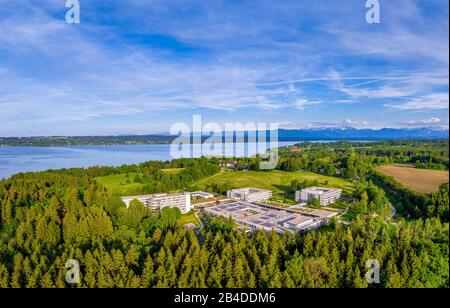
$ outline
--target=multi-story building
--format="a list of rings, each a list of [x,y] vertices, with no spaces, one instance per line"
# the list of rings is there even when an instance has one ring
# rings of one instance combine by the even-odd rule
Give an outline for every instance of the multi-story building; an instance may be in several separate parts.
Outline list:
[[[121,198],[128,208],[132,200],[137,200],[143,203],[144,205],[153,210],[159,210],[165,207],[174,207],[179,208],[182,213],[188,213],[191,209],[191,198],[190,193],[185,193],[167,194],[158,194],[135,196],[129,196]]]
[[[193,199],[210,199],[214,198],[215,195],[212,193],[205,192],[201,191],[195,191],[197,192],[192,192],[191,195]]]
[[[309,217],[298,212],[287,209],[255,204],[241,201],[237,201],[232,203],[205,208],[205,213],[215,217],[231,218],[240,228],[249,231],[263,230],[269,232],[273,230],[278,233],[289,232],[302,232],[318,228],[326,223],[326,221],[311,215]]]
[[[312,187],[297,191],[296,190],[295,198],[297,202],[306,203],[311,199],[314,198],[319,200],[321,205],[325,206],[333,203],[340,199],[342,193],[342,189],[329,188],[315,187]]]
[[[234,200],[239,201],[243,201],[251,203],[256,202],[263,202],[268,200],[272,197],[272,193],[270,190],[266,190],[254,188],[241,188],[243,189],[239,189],[229,190],[227,193],[227,197]]]

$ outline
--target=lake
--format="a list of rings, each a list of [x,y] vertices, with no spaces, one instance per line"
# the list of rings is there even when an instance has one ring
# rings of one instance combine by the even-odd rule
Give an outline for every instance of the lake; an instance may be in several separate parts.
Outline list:
[[[118,166],[126,164],[134,164],[152,160],[164,161],[176,158],[171,155],[171,148],[169,144],[162,145],[132,145],[102,146],[57,147],[0,147],[0,179],[9,177],[14,174],[22,172],[42,171],[52,169],[75,168],[81,168],[101,165],[102,166]],[[244,144],[237,145],[229,144],[223,147],[225,152],[229,153],[237,148],[244,149]],[[287,146],[295,144],[297,142],[279,142],[278,147]],[[245,154],[250,156],[255,154],[247,151],[248,145],[245,145]],[[202,156],[199,154],[189,155],[196,157]],[[252,149],[253,146],[256,150],[255,144],[250,144]],[[258,153],[265,152],[261,148]],[[221,152],[213,151],[216,154]],[[235,156],[244,156],[239,154]]]

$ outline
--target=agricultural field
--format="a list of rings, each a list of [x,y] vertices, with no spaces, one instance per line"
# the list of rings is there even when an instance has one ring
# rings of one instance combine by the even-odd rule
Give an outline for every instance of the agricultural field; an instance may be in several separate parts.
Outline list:
[[[425,193],[430,193],[434,192],[438,190],[441,184],[449,182],[449,172],[447,171],[417,169],[413,166],[409,165],[391,165],[385,166],[377,169],[382,173],[387,176],[391,176],[392,177],[402,184],[418,192]]]
[[[199,190],[205,190],[207,186],[214,184],[225,184],[227,183],[233,188],[253,187],[272,190],[275,199],[279,199],[276,197],[284,197],[293,198],[289,192],[290,192],[291,181],[295,179],[300,181],[307,180],[312,181],[316,180],[320,186],[333,187],[343,189],[344,193],[351,193],[354,188],[352,183],[343,179],[319,175],[311,172],[289,172],[274,170],[265,172],[245,171],[240,172],[236,171],[225,171],[203,180],[196,183],[194,187]]]

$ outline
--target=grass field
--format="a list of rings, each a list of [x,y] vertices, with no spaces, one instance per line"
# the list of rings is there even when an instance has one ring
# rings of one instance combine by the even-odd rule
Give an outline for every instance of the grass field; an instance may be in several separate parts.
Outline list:
[[[397,181],[406,186],[418,192],[425,193],[429,193],[434,192],[438,190],[441,184],[449,182],[449,172],[445,171],[417,169],[413,166],[407,165],[392,165],[379,168],[379,171],[388,176],[394,177]]]
[[[176,174],[184,170],[186,168],[169,168],[167,169],[162,169],[162,172],[168,174]]]
[[[296,179],[300,181],[305,180],[317,180],[321,186],[341,188],[347,193],[351,193],[353,190],[353,184],[345,180],[337,178],[324,176],[308,172],[287,172],[275,170],[274,171],[262,172],[249,171],[245,172],[225,171],[198,182],[194,185],[197,190],[204,190],[206,186],[216,183],[221,184],[229,183],[232,188],[252,187],[272,190],[275,200],[278,197],[282,197],[293,198],[292,194],[289,194],[291,182],[292,180]]]
[[[275,199],[281,201],[286,201],[285,198],[293,200],[294,196],[290,191],[291,180],[296,179],[300,181],[305,180],[317,180],[320,186],[333,187],[344,189],[344,193],[350,193],[354,190],[352,183],[342,179],[324,176],[308,172],[288,172],[273,170],[275,171],[262,172],[246,171],[248,172],[223,171],[213,176],[198,182],[194,186],[194,190],[205,190],[205,186],[215,183],[222,184],[229,183],[232,188],[253,187],[272,190]],[[101,177],[95,179],[104,186],[110,192],[121,195],[134,195],[139,194],[142,188],[143,184],[132,182],[138,173],[129,173],[127,178],[127,174],[120,174]],[[165,169],[165,172],[170,172],[175,173],[180,171],[180,169]]]
[[[112,175],[101,177],[96,177],[95,179],[106,188],[109,192],[116,193],[122,195],[133,195],[138,194],[143,186],[143,184],[139,183],[132,182],[138,173],[128,173],[128,178],[126,173],[122,174]],[[141,176],[143,174],[138,174]]]
[[[128,173],[128,178],[126,173],[122,174],[118,174],[94,178],[101,184],[109,191],[121,195],[134,195],[139,194],[144,184],[138,183],[134,183],[134,180],[137,174],[142,177],[143,173]],[[175,174],[181,172],[185,168],[173,168],[171,169],[162,169],[162,172],[168,174]]]
[[[200,226],[200,225],[193,212],[192,212],[185,214],[181,216],[181,217],[178,221],[179,224],[184,226],[185,225],[190,223],[194,224],[198,226]]]

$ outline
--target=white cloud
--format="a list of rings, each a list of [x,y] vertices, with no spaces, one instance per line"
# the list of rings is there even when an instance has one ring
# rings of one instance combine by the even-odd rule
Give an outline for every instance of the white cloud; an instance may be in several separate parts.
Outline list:
[[[355,122],[349,118],[347,118],[344,122],[344,123],[349,125],[356,124],[356,122]]]
[[[400,123],[407,126],[420,127],[447,127],[448,129],[449,123],[448,118],[445,120],[438,117],[431,117],[431,118],[416,120],[411,120],[404,122],[406,123]]]
[[[300,110],[303,110],[308,106],[321,104],[323,102],[319,101],[311,101],[307,99],[300,99],[296,101],[295,100],[294,105],[295,107]]]
[[[334,24],[328,29],[340,42],[339,46],[347,49],[349,54],[354,53],[362,55],[382,57],[391,60],[402,60],[414,62],[420,59],[436,64],[447,66],[449,62],[448,19],[448,1],[431,1],[431,7],[438,6],[440,10],[434,11],[423,8],[423,4],[419,1],[403,0],[385,1],[381,5],[383,11],[382,16],[382,23],[376,27],[359,26],[350,24],[338,27]]]
[[[295,125],[301,110],[312,111],[304,121],[343,119],[348,115],[357,118],[366,118],[365,114],[356,115],[346,109],[349,103],[368,104],[369,100],[391,99],[388,106],[397,111],[420,110],[426,95],[431,97],[430,109],[441,109],[445,102],[429,94],[443,92],[448,85],[448,72],[442,68],[443,55],[448,49],[448,39],[441,35],[441,19],[436,26],[436,31],[409,31],[410,23],[399,24],[382,31],[368,30],[357,23],[360,14],[354,1],[348,0],[336,7],[331,0],[312,5],[308,2],[288,1],[275,5],[270,0],[236,5],[221,1],[176,1],[112,0],[108,8],[112,12],[102,12],[92,1],[82,6],[82,24],[75,26],[65,25],[61,0],[43,0],[38,4],[23,0],[6,2],[0,11],[0,49],[8,56],[0,58],[0,123],[14,135],[14,126],[39,128],[56,124],[81,128],[104,121],[105,125],[126,126],[126,119],[143,115],[151,122],[156,118],[170,121],[173,112],[216,111],[220,118],[226,111],[247,117],[286,111],[283,119],[293,118],[290,125]],[[192,54],[177,54],[176,48],[157,48],[147,41],[153,34],[195,50]],[[370,122],[349,120],[333,124],[368,126]],[[401,0],[401,7],[395,12],[411,16],[421,11],[404,12],[407,2]],[[427,30],[435,24],[420,17],[420,25]],[[374,67],[372,63],[382,57],[383,67]],[[406,72],[398,71],[405,59],[408,63]],[[329,108],[313,108],[319,105],[334,104]],[[371,122],[376,121],[377,114],[370,114]],[[136,124],[145,127],[146,122],[139,120]],[[341,26],[327,31],[336,22]],[[104,23],[105,13],[109,22]]]
[[[429,92],[441,87],[448,87],[448,71],[440,70],[439,71],[429,72],[398,73],[395,75],[390,75],[374,77],[363,77],[359,78],[365,82],[349,85],[345,84],[346,79],[342,78],[338,79],[338,85],[334,88],[355,99],[361,98],[374,99],[398,99],[418,96],[424,93]]]
[[[395,109],[400,110],[442,110],[449,109],[449,97],[448,93],[438,93],[432,94],[427,96],[414,99],[409,101],[405,103],[397,104],[385,104],[385,106]]]
[[[331,121],[327,122],[327,121],[316,122],[312,122],[308,123],[308,127],[311,128],[334,127],[343,127],[349,126],[357,128],[366,128],[370,126],[371,124],[370,122],[365,120],[359,121],[354,120],[350,118],[348,118],[342,121]]]

